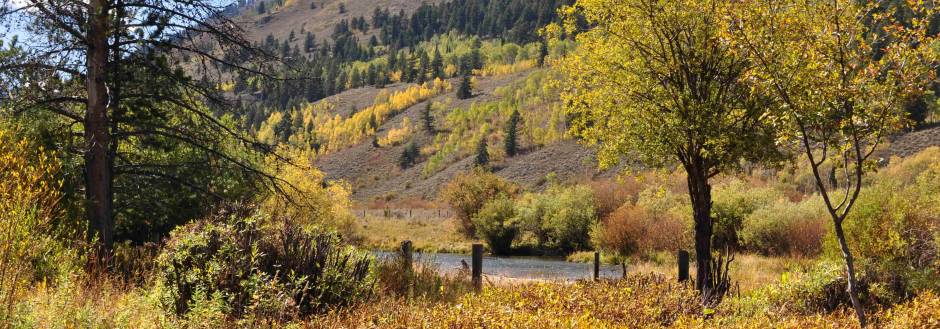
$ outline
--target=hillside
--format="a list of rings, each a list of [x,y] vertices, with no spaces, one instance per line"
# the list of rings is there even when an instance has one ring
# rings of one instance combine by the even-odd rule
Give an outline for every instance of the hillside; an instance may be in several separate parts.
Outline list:
[[[471,167],[474,156],[474,144],[481,139],[486,139],[494,173],[530,189],[539,189],[545,182],[546,175],[553,173],[565,181],[584,181],[612,175],[615,171],[598,172],[595,152],[567,138],[556,90],[549,90],[546,70],[536,68],[533,54],[541,51],[536,43],[514,43],[500,37],[456,33],[428,35],[428,31],[439,31],[440,27],[426,29],[410,42],[414,45],[395,51],[379,35],[388,31],[368,25],[377,9],[414,20],[425,19],[419,9],[429,4],[450,4],[444,1],[390,0],[363,1],[353,0],[275,0],[264,2],[264,12],[259,12],[261,0],[243,5],[239,16],[253,40],[287,55],[303,48],[309,33],[326,52],[303,51],[314,74],[324,78],[320,85],[296,85],[248,86],[251,95],[263,95],[250,112],[248,126],[267,143],[282,143],[317,150],[316,163],[329,180],[342,180],[352,185],[352,199],[358,202],[382,201],[435,200],[440,189],[455,176]],[[881,153],[883,157],[911,155],[930,146],[940,145],[940,127],[894,136]],[[522,113],[523,122],[520,154],[508,158],[501,150],[505,137],[503,131],[510,113],[515,110]],[[455,96],[462,74],[474,75],[474,97],[462,100]],[[410,92],[427,93],[417,99],[407,96],[401,107],[380,112],[373,107],[391,105],[390,96]],[[434,108],[433,115],[438,130],[430,133],[421,128],[422,112],[430,104]],[[399,160],[410,142],[421,149],[413,164],[402,166]],[[422,82],[438,78],[443,78],[449,86],[444,91],[423,90]],[[574,45],[555,43],[548,46],[548,58],[558,58]],[[361,17],[365,19],[366,27],[339,28]],[[427,72],[431,55],[440,56],[440,67]],[[349,53],[346,38],[359,44],[360,49]],[[415,30],[415,23],[404,21],[401,28]],[[383,43],[366,45],[372,37],[379,37]]]
[[[242,22],[250,39],[259,42],[269,35],[279,39],[284,39],[289,37],[291,31],[296,32],[296,39],[290,41],[291,45],[302,47],[303,40],[303,33],[308,31],[313,33],[318,41],[328,39],[336,25],[342,21],[360,17],[371,18],[375,9],[386,9],[390,12],[395,13],[403,12],[409,14],[413,12],[423,3],[438,3],[442,0],[374,0],[370,1],[354,0],[309,0],[265,1],[267,12],[262,14],[257,13],[258,3],[263,0],[255,0],[244,7],[236,20]],[[365,41],[376,32],[373,28],[367,33],[360,34],[360,40]],[[342,3],[344,12],[339,11]],[[283,3],[280,7],[277,2]]]
[[[353,197],[356,201],[365,202],[380,199],[386,200],[435,199],[439,190],[456,175],[471,168],[473,155],[452,157],[446,167],[429,176],[423,175],[422,170],[428,161],[428,156],[424,154],[414,166],[405,169],[399,168],[398,159],[406,145],[374,148],[369,139],[343,150],[322,155],[317,162],[318,167],[325,172],[328,180],[345,180],[353,186]],[[538,189],[545,181],[545,176],[553,172],[562,180],[584,180],[611,173],[596,171],[596,158],[593,151],[570,140],[562,140],[544,146],[524,145],[521,154],[492,164],[495,173],[527,188]],[[523,80],[535,71],[531,70],[503,76],[478,78],[474,97],[466,100],[457,100],[453,91],[412,106],[379,127],[376,133],[380,135],[399,126],[406,117],[412,122],[420,122],[420,112],[428,102],[450,104],[444,111],[434,114],[438,122],[454,109],[499,100],[499,96],[494,93],[496,89]],[[377,89],[371,87],[349,90],[326,100],[339,102],[336,108],[343,109],[353,106],[360,108],[364,106],[363,99],[371,99],[378,93]],[[432,143],[434,137],[424,131],[414,134],[414,141],[421,146]],[[395,91],[404,87],[400,84],[387,86]]]

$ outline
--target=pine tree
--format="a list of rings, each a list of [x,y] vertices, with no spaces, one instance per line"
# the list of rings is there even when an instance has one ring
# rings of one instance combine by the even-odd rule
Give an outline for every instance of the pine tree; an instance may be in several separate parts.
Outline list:
[[[547,41],[543,40],[540,44],[539,54],[538,61],[538,65],[539,67],[543,67],[545,62],[545,60],[549,53]]]
[[[469,75],[465,75],[462,79],[459,87],[457,91],[456,95],[458,99],[467,99],[472,97],[472,87]]]
[[[425,82],[430,69],[430,59],[425,51],[420,51],[419,60],[419,69],[417,75],[416,81],[419,83],[423,83]]]
[[[444,76],[443,63],[443,59],[439,49],[435,48],[434,56],[431,65],[431,70],[432,78],[436,79],[439,78],[443,78]]]
[[[422,112],[423,126],[426,132],[430,133],[434,133],[435,129],[433,123],[433,115],[431,114],[432,106],[431,100],[426,103],[426,106]]]
[[[311,52],[315,49],[316,45],[315,35],[311,32],[307,32],[304,44],[304,48],[305,52]]]
[[[489,156],[487,148],[486,137],[484,136],[479,142],[476,151],[476,155],[474,159],[474,167],[482,167],[484,168],[488,166],[489,162]]]
[[[258,14],[262,14],[266,13],[265,1],[259,1],[257,8],[257,12]]]
[[[511,157],[517,155],[517,145],[518,123],[520,119],[520,115],[517,109],[512,112],[512,113],[506,128],[505,151],[507,156]]]
[[[373,112],[370,116],[369,123],[368,122],[369,128],[371,128],[373,130],[377,130],[378,126],[376,117],[374,113]]]
[[[417,144],[413,140],[405,146],[399,159],[399,165],[401,169],[406,169],[414,165],[420,155],[420,150]]]
[[[290,111],[285,111],[283,117],[274,130],[277,137],[281,143],[287,143],[292,133],[292,119]]]

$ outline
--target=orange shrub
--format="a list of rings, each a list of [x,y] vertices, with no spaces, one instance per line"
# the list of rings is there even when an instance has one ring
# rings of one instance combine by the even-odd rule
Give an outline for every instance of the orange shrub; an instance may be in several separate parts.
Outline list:
[[[603,225],[594,230],[595,243],[599,243],[603,248],[617,252],[624,256],[628,256],[655,251],[673,251],[691,246],[692,237],[689,224],[680,217],[668,213],[652,211],[642,206],[624,205],[612,213],[603,221]]]

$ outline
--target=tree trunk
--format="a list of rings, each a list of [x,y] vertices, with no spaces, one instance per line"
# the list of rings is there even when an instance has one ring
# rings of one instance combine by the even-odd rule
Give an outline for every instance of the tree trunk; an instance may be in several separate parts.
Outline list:
[[[97,235],[99,244],[106,252],[110,250],[113,242],[112,176],[110,156],[111,137],[109,129],[110,125],[108,113],[109,94],[106,83],[109,50],[108,45],[108,4],[106,0],[91,0],[87,38],[86,66],[87,73],[86,85],[88,101],[84,119],[84,136],[85,142],[84,165],[86,195],[85,206],[91,237]]]
[[[711,187],[709,184],[707,171],[700,165],[693,164],[692,166],[687,166],[688,185],[693,211],[695,234],[696,270],[696,288],[703,293],[712,289],[711,270],[711,251],[712,221],[710,214],[712,204],[711,195]]]
[[[867,327],[867,322],[863,306],[861,304],[858,298],[858,284],[855,273],[854,264],[854,259],[846,241],[842,225],[840,220],[834,220],[834,226],[835,232],[840,245],[844,261],[845,261],[847,277],[847,290],[861,327]]]

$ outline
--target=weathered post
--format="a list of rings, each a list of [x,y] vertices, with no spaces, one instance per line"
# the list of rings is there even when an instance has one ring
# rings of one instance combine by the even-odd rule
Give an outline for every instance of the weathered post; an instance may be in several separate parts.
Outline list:
[[[594,281],[598,281],[599,279],[600,265],[600,253],[596,251],[594,253],[594,258],[593,277]]]
[[[689,252],[681,249],[678,253],[678,282],[684,282],[689,280]]]
[[[472,277],[472,283],[475,291],[478,292],[482,291],[482,268],[483,246],[482,244],[472,244],[472,267],[471,271]]]
[[[411,298],[412,294],[413,262],[413,256],[412,243],[410,240],[406,240],[401,243],[402,262],[403,270],[403,274],[405,277],[405,281],[407,292],[407,298]]]

